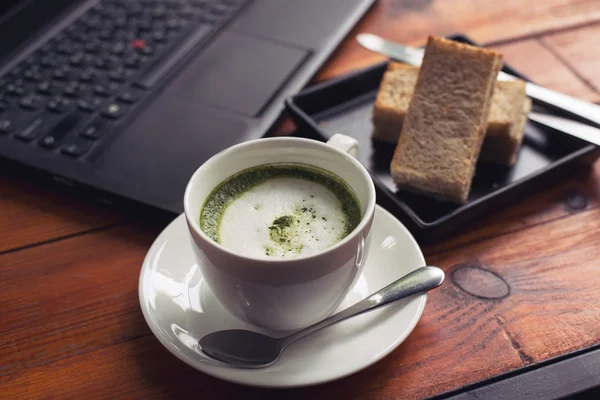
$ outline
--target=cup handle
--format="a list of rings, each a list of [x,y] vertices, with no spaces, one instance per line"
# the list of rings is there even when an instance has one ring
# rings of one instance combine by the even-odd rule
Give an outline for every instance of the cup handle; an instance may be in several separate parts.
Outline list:
[[[351,137],[342,134],[336,133],[327,141],[327,144],[340,150],[347,153],[353,157],[356,158],[358,151],[359,142],[355,139]]]

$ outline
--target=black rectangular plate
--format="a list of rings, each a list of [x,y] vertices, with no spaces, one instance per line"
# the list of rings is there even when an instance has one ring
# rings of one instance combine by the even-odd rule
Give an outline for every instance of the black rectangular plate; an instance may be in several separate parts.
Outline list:
[[[360,145],[358,158],[369,171],[378,190],[378,202],[400,219],[417,238],[423,241],[441,238],[462,228],[475,219],[493,213],[527,195],[535,192],[569,174],[574,168],[591,163],[600,155],[600,148],[566,134],[528,121],[525,131],[525,135],[517,163],[512,167],[483,163],[478,163],[467,205],[458,205],[433,199],[426,196],[398,190],[393,183],[389,168],[395,145],[371,140],[372,127],[371,118],[372,107],[383,74],[387,66],[385,62],[340,78],[318,84],[286,100],[287,110],[301,132],[308,136],[325,140],[335,133],[341,133],[353,137],[359,141]],[[463,35],[451,35],[451,39],[467,43],[476,44]],[[523,75],[505,65],[504,71],[525,79]]]

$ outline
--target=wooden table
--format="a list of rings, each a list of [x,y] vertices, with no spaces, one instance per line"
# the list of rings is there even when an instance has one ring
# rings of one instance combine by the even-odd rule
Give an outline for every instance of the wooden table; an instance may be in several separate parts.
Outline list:
[[[0,399],[155,399],[288,398],[367,399],[418,398],[434,395],[600,343],[600,162],[476,224],[450,239],[423,248],[428,262],[443,267],[450,278],[440,289],[431,293],[424,315],[411,336],[385,359],[355,375],[326,385],[296,390],[275,391],[243,387],[223,382],[193,370],[166,351],[152,335],[138,306],[137,283],[142,259],[164,223],[135,217],[21,177],[3,164],[0,180]],[[383,59],[358,47],[352,38],[357,32],[370,31],[401,42],[421,45],[428,34],[466,33],[475,41],[503,51],[506,61],[540,84],[595,102],[600,100],[600,71],[595,64],[600,58],[600,1],[552,0],[525,2],[518,0],[387,0],[378,3],[319,74],[319,81],[373,64]],[[511,288],[508,296],[499,297],[500,277]]]

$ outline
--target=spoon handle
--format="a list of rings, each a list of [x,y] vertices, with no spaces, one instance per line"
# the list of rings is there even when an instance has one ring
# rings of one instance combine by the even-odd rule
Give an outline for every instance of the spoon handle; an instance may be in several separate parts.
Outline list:
[[[301,338],[314,332],[352,317],[388,304],[392,302],[418,294],[426,292],[439,286],[443,281],[445,276],[444,272],[440,268],[433,266],[425,266],[413,271],[363,300],[344,310],[310,326],[281,339],[286,346],[291,343]]]

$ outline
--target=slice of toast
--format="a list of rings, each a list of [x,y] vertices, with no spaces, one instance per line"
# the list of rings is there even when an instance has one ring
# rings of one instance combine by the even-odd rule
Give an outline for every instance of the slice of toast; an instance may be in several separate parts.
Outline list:
[[[390,62],[382,79],[376,98],[372,116],[372,121],[375,128],[372,135],[373,139],[396,143],[400,134],[401,126],[403,120],[410,103],[420,68],[395,62]]]
[[[441,38],[429,37],[423,61],[414,91],[391,164],[392,177],[397,187],[418,192],[460,204],[467,202],[476,163],[484,137],[497,75],[502,63],[502,55],[498,52],[487,50]]]
[[[524,122],[520,123],[523,118],[522,111],[526,104],[525,82],[520,80],[513,81],[497,81],[492,100],[485,139],[480,154],[480,159],[485,161],[508,165],[514,165],[523,135]],[[409,101],[412,95],[418,74],[420,68],[394,62],[390,62],[381,82],[373,110],[372,119],[373,127],[372,138],[376,140],[393,143],[397,143],[408,107]]]
[[[516,161],[519,148],[523,138],[526,116],[529,112],[531,107],[531,102],[527,97],[525,91],[525,82],[518,79],[517,81],[497,82],[489,117],[485,140],[481,151],[480,160],[512,166]]]

